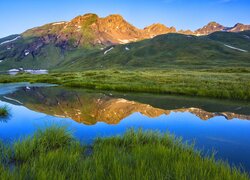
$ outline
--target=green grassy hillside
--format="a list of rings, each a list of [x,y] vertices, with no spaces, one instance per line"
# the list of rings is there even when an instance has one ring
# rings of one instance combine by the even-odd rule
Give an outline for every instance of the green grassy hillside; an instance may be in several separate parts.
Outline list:
[[[192,69],[218,67],[218,66],[225,67],[250,67],[250,52],[242,52],[225,46],[225,44],[249,51],[250,45],[250,41],[241,34],[231,33],[215,33],[211,35],[199,37],[176,34],[169,34],[156,37],[154,39],[146,40],[139,42],[123,45],[113,46],[115,48],[105,55],[104,55],[103,51],[95,52],[84,58],[79,58],[73,62],[65,62],[61,69],[65,66],[69,69],[73,70],[77,69],[78,70],[86,68],[94,68],[103,69],[111,67],[140,68],[142,67],[147,68],[188,68]],[[129,51],[125,49],[129,47]]]
[[[6,46],[0,46],[0,60],[3,60],[0,64],[0,70],[5,70],[13,68],[18,68],[22,67],[27,69],[30,68],[36,69],[43,68],[53,70],[73,71],[77,70],[90,69],[124,68],[128,69],[143,68],[161,68],[198,69],[207,69],[221,67],[230,67],[237,68],[242,67],[246,68],[250,67],[250,31],[246,31],[239,33],[218,32],[205,36],[190,36],[178,34],[169,34],[158,36],[152,39],[142,41],[123,45],[111,46],[115,48],[105,54],[103,53],[112,47],[101,49],[99,47],[91,46],[80,47],[76,48],[64,49],[63,46],[58,46],[51,43],[49,44],[44,44],[34,53],[24,56],[25,50],[30,49],[30,42],[36,41],[36,47],[39,42],[39,39],[34,37],[33,38],[29,37],[21,38],[13,43],[13,48],[7,51]],[[243,50],[235,49],[225,46],[226,45]]]

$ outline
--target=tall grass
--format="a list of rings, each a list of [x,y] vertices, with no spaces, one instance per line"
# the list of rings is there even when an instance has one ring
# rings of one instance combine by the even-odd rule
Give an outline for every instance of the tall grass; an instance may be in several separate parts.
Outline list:
[[[7,117],[9,114],[9,108],[7,106],[4,106],[0,107],[0,118],[3,117]]]
[[[194,150],[192,146],[185,144],[180,140],[169,134],[164,135],[154,132],[146,132],[130,130],[123,136],[112,137],[108,138],[99,138],[89,147],[82,145],[63,127],[54,127],[43,130],[39,130],[34,136],[21,141],[16,142],[13,146],[4,145],[0,143],[0,179],[106,179],[200,179],[230,179],[234,180],[249,179],[248,175],[235,168],[232,168],[227,164],[221,161],[216,161],[212,156],[208,157],[203,157],[200,152]]]

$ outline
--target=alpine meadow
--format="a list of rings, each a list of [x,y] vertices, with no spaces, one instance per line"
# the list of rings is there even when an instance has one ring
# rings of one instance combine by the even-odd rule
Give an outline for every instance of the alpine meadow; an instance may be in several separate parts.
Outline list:
[[[77,0],[71,2],[55,0],[48,0],[25,3],[17,0],[0,2],[1,11],[0,46],[0,179],[70,179],[74,180],[83,179],[97,180],[102,179],[167,179],[172,180],[219,179],[246,180],[250,178],[250,25],[248,9],[250,4],[247,0],[233,0],[226,1],[216,0],[192,1],[174,0],[169,1],[161,0],[129,0],[125,1]]]

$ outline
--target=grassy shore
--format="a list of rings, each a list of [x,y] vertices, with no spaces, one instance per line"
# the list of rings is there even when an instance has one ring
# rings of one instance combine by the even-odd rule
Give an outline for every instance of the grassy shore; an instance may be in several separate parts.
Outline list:
[[[7,106],[2,106],[4,107],[0,107],[0,117],[7,117],[9,115],[9,111]]]
[[[25,81],[30,82],[36,82],[55,83],[70,87],[77,87],[94,89],[109,90],[128,92],[140,92],[184,95],[193,96],[200,96],[227,99],[246,100],[250,100],[250,72],[239,69],[229,72],[225,69],[220,71],[214,70],[204,71],[164,70],[143,70],[139,71],[115,70],[102,70],[68,73],[51,73],[47,75],[34,75],[22,74],[14,76],[2,75],[0,77],[0,83],[17,82]]]
[[[39,130],[34,136],[7,146],[0,142],[0,179],[106,179],[200,179],[218,179],[245,180],[249,179],[248,175],[235,168],[231,168],[228,164],[216,160],[211,156],[203,157],[200,152],[195,151],[192,146],[188,145],[168,134],[163,135],[158,133],[137,131],[130,130],[123,137],[115,137],[96,139],[94,143],[90,146],[85,146],[81,144],[63,127],[51,127],[45,130]]]

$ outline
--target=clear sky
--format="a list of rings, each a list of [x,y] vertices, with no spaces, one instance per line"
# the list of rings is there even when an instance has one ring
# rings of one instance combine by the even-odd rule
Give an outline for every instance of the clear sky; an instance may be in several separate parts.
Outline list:
[[[112,14],[120,14],[128,21],[137,27],[142,28],[153,23],[159,22],[169,26],[174,26],[178,29],[189,29],[194,30],[206,24],[211,21],[215,21],[226,26],[233,26],[235,23],[240,22],[246,24],[250,24],[250,0],[0,0],[0,38],[11,34],[20,33],[30,28],[42,25],[47,23],[71,19],[78,15],[81,15],[87,13],[95,13],[102,17]]]

